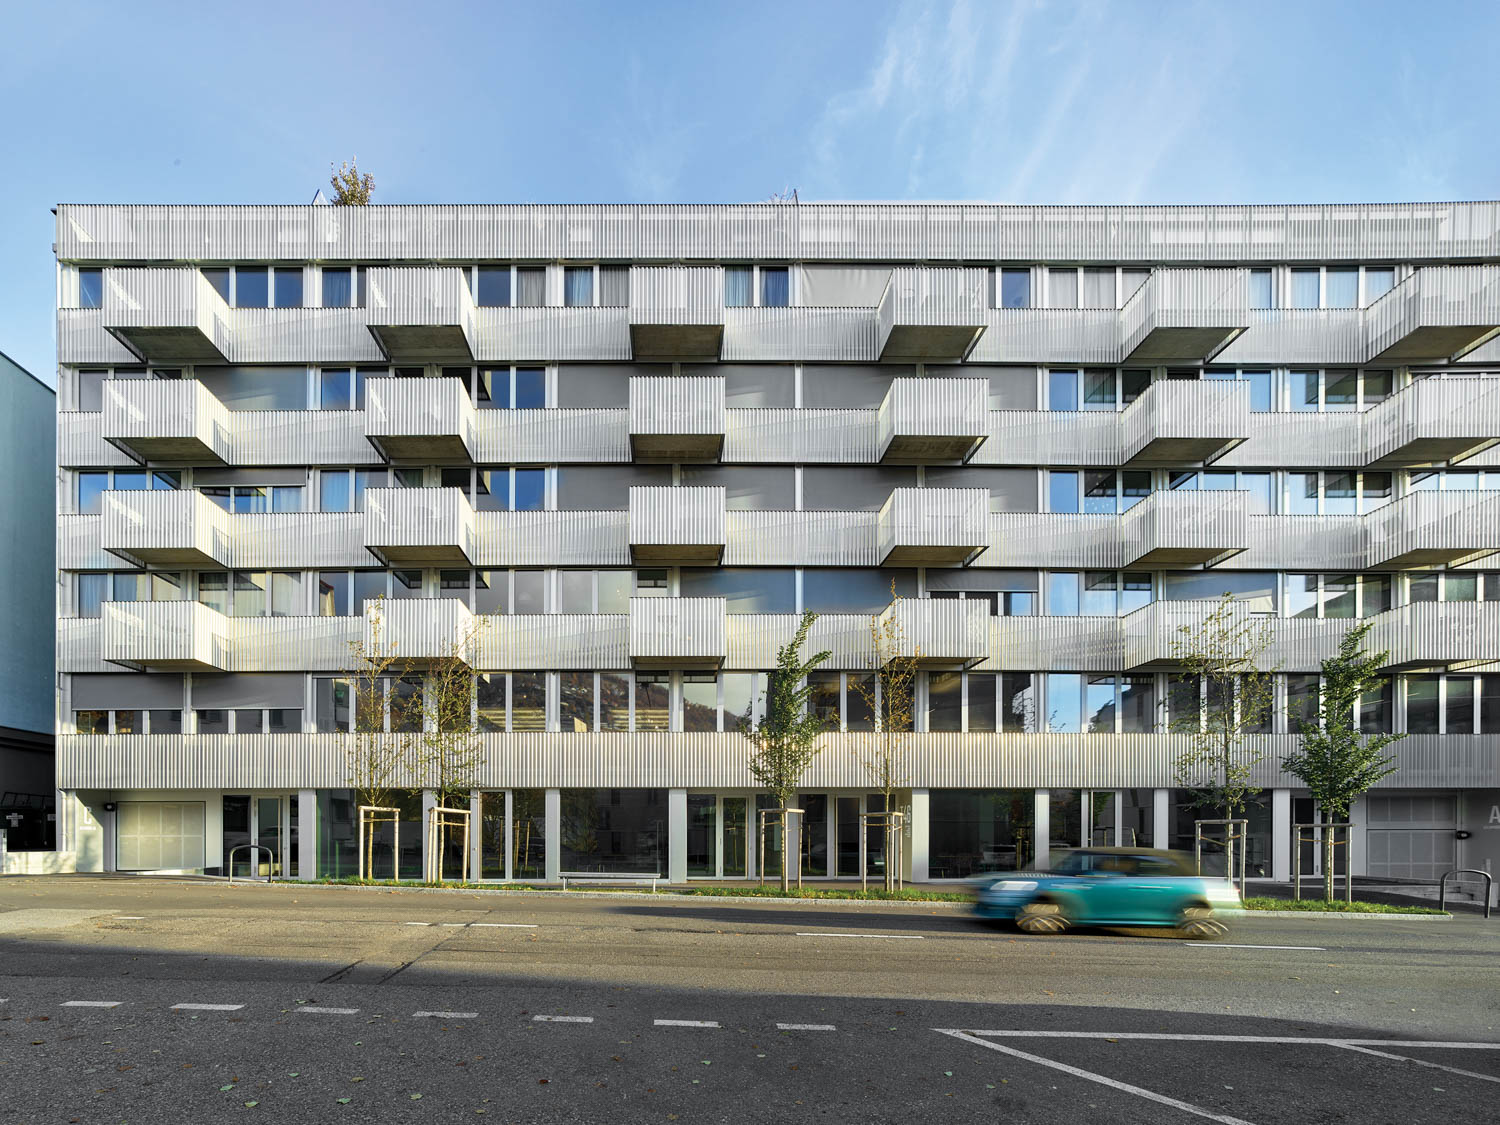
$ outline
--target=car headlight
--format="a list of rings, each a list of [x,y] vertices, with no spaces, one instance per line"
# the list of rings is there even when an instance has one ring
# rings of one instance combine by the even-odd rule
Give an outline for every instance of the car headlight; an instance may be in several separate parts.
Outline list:
[[[995,889],[1006,891],[1026,891],[1035,890],[1038,884],[1034,881],[1016,880],[1003,880],[995,884]]]

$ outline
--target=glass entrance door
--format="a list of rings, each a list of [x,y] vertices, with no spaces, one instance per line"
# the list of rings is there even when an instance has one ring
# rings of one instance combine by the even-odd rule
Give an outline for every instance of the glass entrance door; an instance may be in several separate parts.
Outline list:
[[[688,793],[687,798],[686,872],[689,877],[718,877],[719,834],[718,801],[715,794],[698,794]]]
[[[745,877],[748,872],[748,842],[747,815],[748,797],[723,797],[722,802],[722,875],[727,878]]]
[[[256,799],[257,828],[256,844],[270,852],[257,850],[253,855],[253,869],[256,875],[263,877],[281,876],[283,868],[282,810],[283,797],[260,797]]]

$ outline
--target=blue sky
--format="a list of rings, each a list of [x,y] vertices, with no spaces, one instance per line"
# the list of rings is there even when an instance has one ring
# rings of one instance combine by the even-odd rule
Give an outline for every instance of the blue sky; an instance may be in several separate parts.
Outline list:
[[[942,199],[1073,203],[1417,200],[1496,197],[1500,193],[1499,88],[1491,70],[1500,3],[1425,3],[1058,3],[967,0],[627,3],[244,4],[109,2],[9,6],[0,11],[0,95],[6,108],[0,147],[0,351],[54,382],[52,206],[60,201],[305,202],[327,179],[329,162],[354,155],[377,177],[376,201],[752,201],[794,185],[805,199]]]

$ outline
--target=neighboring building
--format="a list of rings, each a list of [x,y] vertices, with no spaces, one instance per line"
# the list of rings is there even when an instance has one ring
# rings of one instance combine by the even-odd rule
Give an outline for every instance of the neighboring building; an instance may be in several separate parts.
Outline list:
[[[51,851],[55,840],[56,792],[54,775],[55,683],[55,516],[55,392],[0,352],[0,473],[10,486],[0,505],[0,575],[5,579],[0,598],[0,780],[0,831],[4,831],[9,852]]]
[[[368,598],[385,596],[385,638],[419,661],[478,622],[474,716],[481,733],[474,849],[484,877],[546,879],[580,867],[739,878],[755,866],[757,800],[737,726],[803,608],[821,613],[810,648],[832,650],[813,703],[846,733],[830,733],[805,782],[802,850],[808,875],[854,875],[871,786],[854,749],[870,721],[848,679],[869,673],[869,618],[901,592],[900,616],[922,656],[905,871],[918,881],[1033,864],[1083,841],[1190,846],[1196,814],[1173,769],[1185,736],[1165,731],[1175,706],[1171,639],[1228,591],[1270,622],[1278,696],[1251,814],[1251,871],[1288,876],[1292,825],[1313,811],[1277,763],[1294,741],[1285,713],[1314,699],[1320,662],[1358,617],[1391,654],[1389,687],[1361,710],[1367,728],[1410,731],[1393,749],[1401,768],[1359,805],[1350,856],[1356,872],[1417,879],[1499,855],[1500,688],[1500,203],[1383,206],[1039,207],[974,205],[518,206],[65,206],[58,209],[61,684],[58,786],[70,795],[67,831],[82,868],[222,870],[232,847],[261,843],[294,875],[353,871],[348,642],[365,637]],[[421,831],[407,825],[405,870],[419,867]]]

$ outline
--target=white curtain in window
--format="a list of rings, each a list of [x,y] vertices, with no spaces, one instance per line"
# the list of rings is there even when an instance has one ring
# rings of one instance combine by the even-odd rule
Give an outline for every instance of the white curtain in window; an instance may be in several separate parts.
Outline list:
[[[564,303],[568,306],[591,306],[593,302],[593,271],[591,267],[565,269],[564,278]]]
[[[800,293],[799,302],[802,306],[829,307],[877,307],[891,275],[891,268],[820,265],[806,265],[801,267]]]
[[[1115,296],[1115,271],[1111,269],[1084,269],[1082,279],[1082,289],[1079,303],[1081,308],[1096,309],[1112,309],[1116,307]]]
[[[725,307],[748,307],[753,305],[753,272],[751,267],[731,267],[725,268]]]
[[[517,269],[516,278],[516,305],[524,307],[539,307],[545,305],[546,269]]]
[[[1049,308],[1078,308],[1078,270],[1071,269],[1054,269],[1049,271]]]

